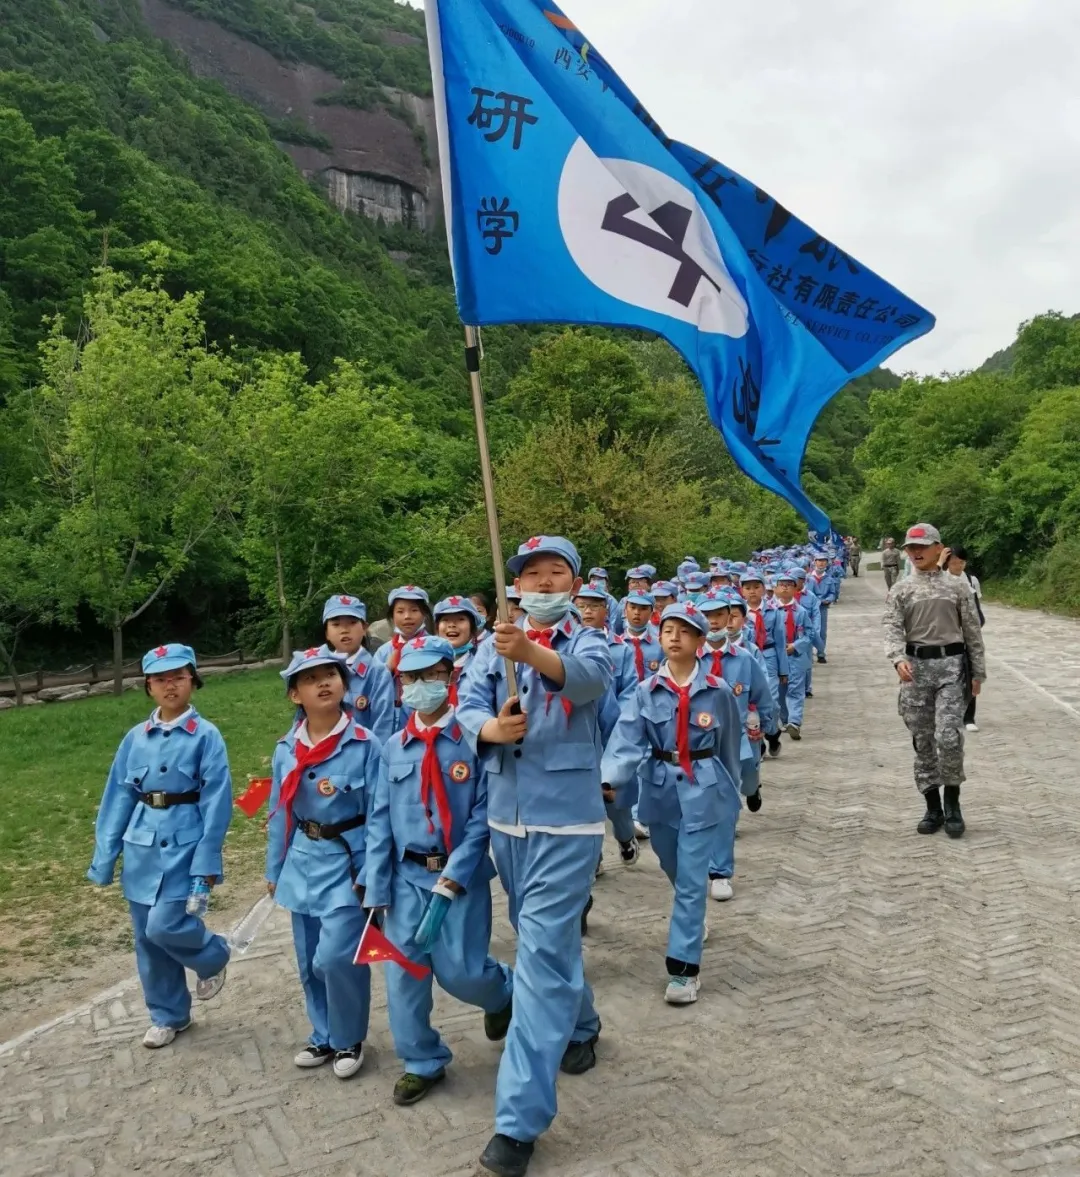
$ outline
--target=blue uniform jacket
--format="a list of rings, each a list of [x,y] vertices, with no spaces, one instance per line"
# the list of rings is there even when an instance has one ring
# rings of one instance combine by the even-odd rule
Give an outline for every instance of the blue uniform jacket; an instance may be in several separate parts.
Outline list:
[[[630,650],[630,666],[634,668],[636,677],[636,659],[634,655],[635,645],[640,641],[644,673],[642,678],[635,681],[641,681],[657,671],[663,661],[663,655],[656,628],[651,624],[646,627],[645,634],[638,636],[632,634],[627,628],[623,633],[623,638]]]
[[[131,729],[123,739],[112,764],[97,816],[95,850],[87,878],[103,886],[112,882],[117,858],[123,849],[121,884],[126,900],[149,906],[160,900],[186,899],[195,876],[223,876],[222,847],[232,814],[231,780],[224,740],[216,727],[193,711],[184,723],[166,729],[149,720]],[[158,791],[173,793],[199,791],[199,802],[157,810],[137,800],[136,793]]]
[[[795,647],[795,653],[789,656],[790,665],[794,668],[805,670],[811,666],[812,650],[818,635],[808,611],[795,601],[789,607],[777,604],[777,611],[780,615],[785,636],[787,632],[787,613],[789,609],[794,613],[795,636],[792,643]]]
[[[350,672],[345,701],[352,709],[357,722],[374,734],[381,743],[385,742],[393,732],[395,718],[394,695],[394,679],[384,664],[362,647],[346,661]]]
[[[774,607],[770,607],[763,603],[762,610],[766,632],[766,642],[763,653],[771,649],[775,650],[778,675],[786,677],[789,673],[788,657],[786,651],[786,638],[783,619]],[[743,630],[743,640],[745,644],[757,646],[753,612],[748,612],[745,626]]]
[[[393,874],[400,874],[413,884],[429,890],[441,876],[451,880],[466,890],[487,885],[497,872],[488,853],[490,837],[487,821],[487,783],[476,757],[465,740],[460,725],[453,719],[439,734],[435,745],[451,809],[453,847],[445,867],[439,872],[428,871],[425,866],[403,857],[406,850],[424,854],[446,854],[446,843],[434,797],[430,802],[434,832],[429,831],[429,821],[421,797],[421,765],[427,745],[406,731],[395,734],[383,749],[382,762],[368,825],[365,906],[378,907],[391,905]]]
[[[494,642],[485,643],[478,650],[460,693],[456,717],[487,774],[489,820],[500,824],[560,826],[603,822],[605,814],[599,779],[600,756],[598,714],[600,700],[613,678],[613,666],[604,632],[583,626],[569,615],[554,628],[553,649],[561,656],[566,679],[562,689],[525,664],[517,665],[520,699],[530,724],[521,746],[479,744],[479,733],[485,722],[495,716],[508,697],[503,659],[496,652]],[[564,699],[573,706],[568,717],[562,705]],[[526,629],[526,617],[516,623]]]
[[[806,590],[818,597],[820,604],[831,604],[836,600],[838,593],[838,587],[834,578],[827,571],[819,578],[816,572],[810,572],[806,578]]]
[[[602,697],[599,709],[599,727],[602,746],[605,746],[618,719],[622,702],[632,693],[638,683],[634,661],[633,648],[624,638],[608,633],[609,650],[614,668],[614,678]]]
[[[690,750],[714,749],[713,757],[692,762],[693,779],[688,781],[680,765],[653,758],[653,750],[674,751],[677,747],[677,699],[656,674],[639,684],[625,706],[602,759],[602,780],[616,789],[616,806],[629,807],[637,799],[639,821],[681,827],[689,833],[718,824],[726,810],[721,789],[739,793],[742,722],[732,689],[722,680],[706,674],[699,666],[691,686]]]
[[[817,648],[820,632],[820,598],[814,593],[804,589],[796,598],[797,602],[808,614],[813,635],[815,648]]]
[[[742,735],[740,746],[741,759],[746,760],[756,756],[755,750],[748,737],[746,727],[751,703],[760,715],[762,731],[771,725],[777,711],[762,662],[755,658],[752,652],[742,645],[729,644],[722,654],[721,677],[731,688],[736,700],[742,726]],[[703,669],[710,674],[713,663],[713,651],[707,650],[701,657]]]
[[[278,741],[273,758],[266,866],[266,879],[276,885],[275,901],[294,913],[322,917],[335,909],[359,903],[353,888],[353,876],[363,883],[367,826],[360,826],[331,839],[310,840],[298,827],[299,818],[326,824],[342,822],[359,815],[368,815],[378,778],[381,744],[366,728],[350,723],[333,754],[324,762],[305,771],[293,800],[293,819],[286,844],[285,811],[278,808],[282,782],[295,765],[296,728]]]
[[[395,675],[389,670],[389,660],[394,651],[392,639],[376,649],[374,660],[385,669],[391,678],[393,692],[392,701],[392,710],[393,714],[392,731],[402,730],[413,710],[399,701],[400,687]],[[422,626],[413,637],[417,637],[426,633],[426,627]]]

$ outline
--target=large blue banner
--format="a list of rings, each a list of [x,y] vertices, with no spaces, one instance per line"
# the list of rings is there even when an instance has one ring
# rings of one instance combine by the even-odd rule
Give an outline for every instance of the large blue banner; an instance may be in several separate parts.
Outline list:
[[[668,339],[687,360],[702,384],[709,412],[741,470],[791,503],[815,530],[829,532],[829,519],[803,492],[798,475],[811,429],[822,408],[840,388],[934,326],[933,316],[781,206],[766,193],[708,155],[668,138],[575,25],[548,0],[426,0],[447,218],[459,311],[464,322],[479,325],[529,321],[605,324],[648,329]]]

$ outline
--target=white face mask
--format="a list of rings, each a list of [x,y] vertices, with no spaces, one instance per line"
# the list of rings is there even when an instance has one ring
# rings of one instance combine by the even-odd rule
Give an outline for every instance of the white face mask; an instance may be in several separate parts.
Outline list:
[[[449,691],[448,684],[442,681],[428,682],[419,680],[402,686],[402,699],[405,704],[421,714],[429,714],[438,710],[447,700]]]
[[[521,594],[521,607],[528,616],[545,625],[551,625],[561,620],[566,614],[570,606],[571,592],[551,593],[523,592]]]

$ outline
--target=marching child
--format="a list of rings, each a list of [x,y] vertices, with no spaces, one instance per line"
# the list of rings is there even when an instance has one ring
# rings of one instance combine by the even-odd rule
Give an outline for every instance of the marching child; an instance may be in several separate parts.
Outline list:
[[[408,958],[432,970],[419,980],[400,968],[388,968],[385,975],[391,1035],[406,1072],[396,1082],[392,1097],[399,1106],[419,1102],[443,1077],[453,1055],[430,1022],[433,980],[458,1000],[484,1009],[485,1035],[494,1042],[505,1038],[511,1019],[512,972],[489,955],[492,915],[490,882],[496,872],[488,853],[487,783],[455,717],[448,697],[455,656],[454,647],[443,637],[420,635],[405,645],[399,663],[405,701],[412,710],[405,728],[385,745],[380,775],[368,823],[365,907],[386,910],[385,933]]]
[[[367,628],[367,610],[363,600],[347,594],[339,594],[329,598],[324,605],[322,617],[327,651],[344,655],[349,678],[345,701],[352,710],[358,722],[376,735],[380,741],[385,741],[393,731],[394,717],[394,683],[391,675],[382,662],[377,661],[364,645]]]
[[[606,788],[618,804],[627,804],[638,791],[640,818],[650,827],[651,843],[675,891],[666,958],[668,981],[664,999],[670,1004],[690,1004],[698,999],[709,867],[721,821],[732,822],[740,804],[738,783],[741,724],[734,696],[724,681],[704,672],[697,653],[708,626],[703,615],[692,603],[670,605],[661,618],[660,641],[666,658],[659,671],[637,687],[624,709],[603,757],[601,773]]]
[[[484,632],[482,617],[470,598],[455,595],[438,602],[433,612],[437,634],[447,640],[454,650],[453,671],[449,687],[449,699],[451,707],[457,705],[460,682],[475,654],[480,634]]]
[[[139,977],[151,1021],[142,1042],[149,1050],[164,1047],[191,1024],[191,1000],[184,968],[197,973],[196,997],[205,1001],[217,995],[224,983],[230,951],[224,938],[207,930],[201,918],[209,890],[223,878],[222,848],[232,811],[231,781],[225,745],[218,729],[191,707],[192,692],[202,686],[193,649],[173,642],[153,649],[143,657],[144,689],[156,705],[149,719],[131,729],[121,742],[111,768],[97,816],[95,851],[87,877],[100,887],[112,884],[117,857],[123,852],[121,886],[132,920]]]
[[[492,640],[482,644],[464,682],[457,719],[488,777],[488,823],[496,867],[508,897],[511,922],[517,933],[513,1016],[497,1077],[495,1133],[481,1157],[481,1165],[502,1177],[523,1177],[538,1138],[556,1116],[556,1074],[581,1074],[595,1065],[600,1024],[584,974],[580,920],[589,896],[605,829],[599,767],[598,704],[612,680],[612,664],[604,634],[580,624],[571,611],[571,600],[581,586],[579,556],[573,544],[561,536],[533,536],[509,560],[526,616],[515,624],[497,623]],[[519,694],[509,696],[504,659],[515,663]]]
[[[764,728],[770,756],[779,756],[781,749],[779,729],[779,705],[781,689],[786,685],[789,672],[789,666],[783,620],[777,611],[764,602],[765,585],[763,575],[752,567],[741,575],[741,590],[747,605],[746,632],[743,639],[749,644],[753,643],[763,655],[775,709],[773,721]]]
[[[391,640],[378,648],[375,654],[375,659],[385,665],[393,677],[395,688],[394,703],[395,707],[393,731],[401,730],[408,716],[402,711],[401,686],[397,671],[397,662],[405,642],[420,633],[430,633],[435,629],[428,595],[425,590],[414,585],[404,585],[389,592],[386,619],[393,627]]]
[[[783,571],[778,575],[776,583],[777,608],[783,619],[789,670],[786,688],[781,694],[781,723],[785,725],[787,733],[793,740],[800,740],[807,676],[812,664],[812,650],[816,636],[809,614],[795,599],[797,576],[793,571]]]
[[[312,1029],[308,1043],[293,1059],[300,1068],[318,1067],[331,1060],[334,1075],[343,1080],[353,1077],[363,1065],[370,1010],[370,968],[352,964],[366,922],[361,902],[365,860],[365,824],[378,777],[381,744],[344,706],[349,673],[342,656],[320,649],[296,651],[282,674],[290,701],[302,711],[302,721],[278,742],[273,758],[266,870],[267,888],[278,904],[292,912],[292,928],[301,984]]]

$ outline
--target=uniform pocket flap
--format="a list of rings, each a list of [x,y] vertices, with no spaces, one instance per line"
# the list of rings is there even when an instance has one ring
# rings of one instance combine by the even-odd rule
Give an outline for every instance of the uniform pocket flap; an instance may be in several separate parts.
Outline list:
[[[567,742],[552,742],[545,747],[544,758],[545,769],[553,771],[568,771],[572,770],[587,771],[595,766],[596,758],[595,747],[591,744]]]
[[[125,832],[123,838],[123,842],[141,846],[149,846],[153,844],[157,835],[153,829],[140,827],[133,828],[129,827]]]
[[[188,845],[199,840],[202,836],[202,829],[201,824],[196,824],[177,829],[172,832],[172,839],[175,845],[181,846]]]
[[[388,775],[390,780],[395,782],[404,780],[411,776],[417,767],[413,762],[407,761],[399,761],[393,763],[388,766]]]
[[[145,791],[144,787],[149,768],[148,764],[140,767],[129,768],[125,777],[125,784],[134,790],[141,791]]]

